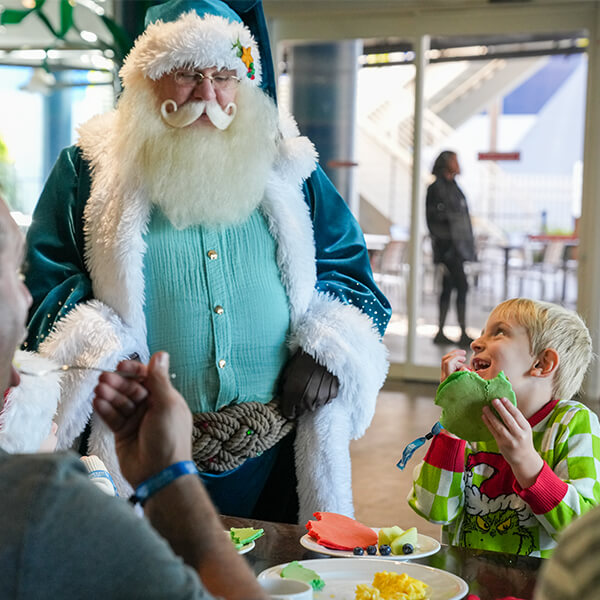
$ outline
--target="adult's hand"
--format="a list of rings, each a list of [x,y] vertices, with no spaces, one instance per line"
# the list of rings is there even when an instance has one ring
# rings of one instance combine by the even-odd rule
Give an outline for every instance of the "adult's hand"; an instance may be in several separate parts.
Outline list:
[[[116,451],[123,474],[133,487],[175,462],[191,459],[192,417],[184,398],[172,387],[169,375],[169,357],[167,353],[159,352],[152,356],[148,367],[136,361],[122,361],[118,366],[118,370],[138,374],[140,380],[124,378],[116,373],[102,373],[95,389],[94,408],[114,433]]]
[[[280,406],[282,414],[287,418],[293,419],[308,411],[312,412],[325,405],[338,395],[339,381],[337,377],[331,373],[311,356],[300,349],[293,356],[284,369],[281,380],[280,399]]]
[[[94,407],[114,433],[117,453],[123,474],[134,487],[173,463],[191,459],[192,417],[183,397],[172,387],[169,375],[169,354],[160,352],[153,355],[148,366],[134,361],[122,361],[117,369],[137,374],[141,380],[127,379],[115,373],[102,373],[95,391]],[[145,513],[153,526],[169,543],[174,552],[197,572],[205,586],[212,595],[227,600],[268,600],[246,561],[238,555],[228,536],[224,535],[223,526],[198,476],[187,475],[176,479],[149,498],[144,507]]]

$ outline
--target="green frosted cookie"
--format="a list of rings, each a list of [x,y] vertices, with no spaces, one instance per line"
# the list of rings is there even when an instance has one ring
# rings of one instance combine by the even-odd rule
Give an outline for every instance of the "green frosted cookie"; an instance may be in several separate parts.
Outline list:
[[[323,589],[325,585],[325,581],[313,570],[306,568],[297,561],[292,561],[280,571],[280,576],[283,578],[291,579],[305,582],[312,586],[314,591],[319,591]]]
[[[434,402],[443,408],[440,422],[445,429],[464,440],[472,442],[489,441],[494,439],[490,431],[481,419],[483,407],[491,404],[492,399],[506,397],[516,406],[516,398],[509,381],[502,371],[494,379],[486,380],[473,371],[458,371],[453,373],[439,385]]]
[[[235,547],[239,550],[244,546],[261,537],[264,533],[264,529],[246,528],[240,528],[230,527],[230,536],[233,543]]]

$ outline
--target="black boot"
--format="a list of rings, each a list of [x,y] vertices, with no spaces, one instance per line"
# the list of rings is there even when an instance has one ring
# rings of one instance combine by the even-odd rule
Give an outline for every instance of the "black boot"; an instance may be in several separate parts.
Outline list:
[[[445,336],[442,329],[440,328],[437,333],[433,340],[433,343],[439,345],[454,345],[457,343]]]

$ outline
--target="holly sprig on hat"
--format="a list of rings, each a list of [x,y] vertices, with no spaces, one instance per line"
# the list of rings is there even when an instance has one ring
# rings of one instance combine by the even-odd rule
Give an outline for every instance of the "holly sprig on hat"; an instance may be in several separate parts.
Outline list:
[[[247,69],[247,77],[253,81],[255,77],[255,73],[254,60],[251,53],[251,46],[246,47],[242,46],[239,37],[236,42],[232,46],[237,51],[237,55],[242,61],[245,65]]]

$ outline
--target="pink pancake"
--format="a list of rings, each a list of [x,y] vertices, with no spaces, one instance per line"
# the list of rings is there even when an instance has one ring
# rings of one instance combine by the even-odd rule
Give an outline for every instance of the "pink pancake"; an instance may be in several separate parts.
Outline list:
[[[356,547],[365,548],[370,545],[377,545],[378,537],[374,530],[364,525],[353,519],[340,514],[328,512],[315,512],[314,515],[317,520],[309,520],[306,527],[310,536],[316,540],[318,544],[328,548],[340,550],[352,550]]]

